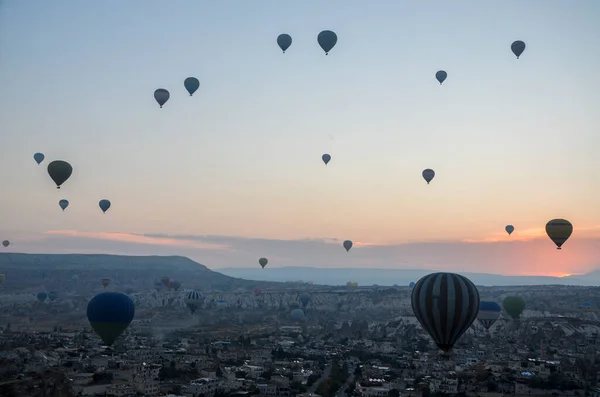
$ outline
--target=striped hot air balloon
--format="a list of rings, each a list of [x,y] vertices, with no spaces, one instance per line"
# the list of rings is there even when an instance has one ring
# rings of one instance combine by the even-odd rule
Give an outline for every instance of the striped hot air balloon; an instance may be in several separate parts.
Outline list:
[[[464,276],[453,273],[440,273],[427,274],[417,282],[412,292],[412,307],[415,315],[420,323],[440,349],[446,352],[450,351],[455,343],[470,326],[476,318],[479,311],[480,298],[478,290],[472,282]]]
[[[481,301],[477,318],[488,332],[490,327],[496,322],[500,315],[502,309],[498,303],[491,301]]]
[[[573,231],[573,227],[571,223],[567,220],[563,219],[553,219],[547,223],[545,228],[546,232],[549,237],[556,245],[558,250],[561,250],[562,245],[568,240],[571,235]]]
[[[193,315],[197,309],[202,305],[204,298],[200,292],[198,291],[188,291],[186,294],[185,299],[184,301],[186,305],[190,310]]]

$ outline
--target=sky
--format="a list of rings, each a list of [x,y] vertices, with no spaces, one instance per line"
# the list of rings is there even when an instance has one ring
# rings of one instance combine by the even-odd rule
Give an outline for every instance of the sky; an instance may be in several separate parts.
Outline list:
[[[101,2],[5,0],[0,2],[0,176],[4,182],[0,204],[0,238],[11,240],[11,252],[154,254],[184,254],[211,268],[257,266],[258,257],[269,257],[271,266],[429,268],[514,274],[562,275],[583,273],[600,266],[600,186],[599,182],[600,65],[600,2],[594,1],[415,2],[381,1],[204,1],[106,0]],[[576,230],[560,252],[544,234],[545,223],[554,218],[569,218]],[[68,160],[75,168],[72,176],[58,191],[45,170],[49,160]],[[335,30],[339,41],[327,57],[315,41],[320,30]],[[171,98],[161,110],[152,97],[156,88],[170,89]],[[290,33],[294,43],[284,55],[275,44],[280,33]],[[192,98],[184,90],[183,79],[196,76],[202,85]],[[518,61],[509,48],[516,39],[528,44]],[[420,174],[425,167],[436,170],[436,178],[427,186]],[[97,201],[110,199],[113,207],[103,216]],[[441,87],[433,75],[442,68],[449,77]],[[39,150],[47,159],[38,167],[31,156]],[[348,238],[356,243],[348,254],[340,245]],[[64,197],[71,202],[63,213],[57,203]],[[507,223],[516,226],[512,237],[503,232]],[[320,157],[329,152],[333,160],[325,167]]]

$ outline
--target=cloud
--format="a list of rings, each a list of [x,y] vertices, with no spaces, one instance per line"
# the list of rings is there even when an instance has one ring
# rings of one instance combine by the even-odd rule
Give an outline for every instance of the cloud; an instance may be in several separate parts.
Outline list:
[[[213,269],[228,267],[246,267],[261,270],[257,260],[261,257],[268,257],[269,267],[296,266],[307,266],[323,268],[385,268],[434,269],[450,271],[483,272],[510,275],[549,275],[582,274],[594,269],[600,256],[600,238],[581,238],[582,233],[574,234],[560,252],[548,238],[515,239],[503,237],[501,242],[485,239],[477,242],[445,241],[382,245],[356,241],[350,253],[345,251],[340,240],[328,238],[309,238],[294,240],[282,240],[234,236],[149,234],[94,232],[71,230],[52,230],[41,234],[22,234],[13,241],[9,251],[47,253],[97,253],[139,255],[179,255],[186,256]],[[523,231],[524,235],[536,236],[534,232]]]

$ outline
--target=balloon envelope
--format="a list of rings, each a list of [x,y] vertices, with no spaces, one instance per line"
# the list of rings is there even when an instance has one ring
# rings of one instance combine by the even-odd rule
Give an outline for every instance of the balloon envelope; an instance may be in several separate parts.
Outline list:
[[[446,80],[447,76],[447,72],[441,70],[437,72],[436,72],[435,76],[440,85]]]
[[[111,207],[111,203],[110,201],[106,199],[103,199],[99,201],[99,206],[100,208],[103,212],[104,213]]]
[[[428,185],[431,181],[432,181],[435,176],[435,174],[434,170],[430,169],[426,169],[422,172],[422,176],[426,181]]]
[[[42,153],[38,153],[40,152],[36,153],[33,156],[34,159],[38,165],[45,159],[45,155]]]
[[[200,83],[198,79],[194,77],[189,77],[184,80],[184,86],[190,95],[191,96],[196,92],[200,85]]]
[[[516,296],[507,296],[503,301],[502,305],[504,309],[511,318],[516,319],[520,316],[524,309],[526,304],[523,298]]]
[[[264,258],[260,258],[259,261],[260,266],[263,268],[268,264],[268,259],[263,257]]]
[[[199,291],[188,291],[186,294],[184,301],[186,305],[191,312],[193,315],[197,309],[202,305],[204,299],[202,295]]]
[[[160,89],[155,90],[154,95],[155,100],[156,100],[160,107],[161,109],[165,103],[169,100],[170,96],[170,94],[168,90],[160,88]]]
[[[415,282],[410,282],[409,285],[410,288],[414,288],[415,284]]]
[[[305,319],[305,315],[303,310],[298,308],[291,310],[291,318],[296,322],[303,322]]]
[[[280,34],[277,38],[277,43],[283,52],[284,53],[290,47],[292,43],[292,39],[290,35],[286,34]]]
[[[309,303],[311,299],[311,295],[305,292],[305,293],[300,294],[299,299],[301,303],[305,306]]]
[[[438,272],[426,275],[417,282],[412,292],[411,299],[413,311],[422,326],[441,350],[446,352],[450,350],[461,336],[471,325],[477,316],[480,302],[479,292],[473,283],[467,278],[459,274]]]
[[[518,60],[524,51],[526,47],[526,45],[523,41],[517,40],[519,41],[514,41],[511,45],[511,50],[517,58]]]
[[[43,292],[39,292],[36,297],[37,297],[38,301],[42,302],[46,300],[48,296],[47,293]]]
[[[5,248],[9,246],[10,244],[11,243],[7,240],[4,240],[2,243],[2,244]]]
[[[346,250],[347,252],[352,248],[353,244],[353,242],[349,240],[347,240],[343,242],[343,246]]]
[[[318,34],[317,39],[318,43],[327,55],[330,50],[336,45],[337,41],[337,34],[332,31],[328,30],[324,30]]]
[[[91,299],[87,307],[87,316],[90,324],[106,345],[110,346],[122,333],[129,325],[133,319],[135,314],[135,309],[134,304],[131,298],[125,294],[113,292],[104,292]]]
[[[71,165],[68,162],[60,160],[55,160],[48,164],[47,170],[49,175],[54,182],[57,186],[57,189],[60,189],[60,186],[72,175],[73,169]]]
[[[545,228],[546,232],[549,237],[556,245],[558,250],[560,250],[563,244],[568,240],[571,235],[573,231],[573,227],[571,223],[567,220],[563,219],[553,219],[547,223]]]
[[[512,225],[508,225],[505,228],[505,230],[510,236],[514,230],[514,226]]]
[[[325,164],[326,165],[330,162],[331,158],[332,157],[328,154],[323,154],[322,156],[322,160]]]
[[[69,203],[69,201],[65,199],[63,199],[59,201],[59,205],[60,207],[63,211],[68,207]]]
[[[495,323],[500,316],[501,308],[498,303],[491,301],[481,301],[477,318],[482,324],[487,331]]]

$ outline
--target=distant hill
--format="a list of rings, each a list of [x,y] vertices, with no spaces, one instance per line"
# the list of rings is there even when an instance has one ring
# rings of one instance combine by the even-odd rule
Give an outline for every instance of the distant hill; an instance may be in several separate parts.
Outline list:
[[[393,285],[406,286],[412,281],[416,281],[423,276],[436,271],[423,269],[381,269],[333,268],[329,269],[309,267],[287,267],[271,268],[267,267],[262,271],[257,273],[255,269],[241,268],[223,268],[218,270],[225,275],[246,279],[258,279],[266,281],[276,281],[280,282],[293,281],[311,281],[316,284],[337,285],[345,285],[347,281],[355,281],[364,286],[369,285]],[[506,276],[494,274],[459,272],[472,280],[476,285],[493,286],[540,285],[570,285],[593,286],[600,285],[600,271],[595,271],[588,274],[560,278],[556,277],[534,276]]]
[[[177,256],[133,256],[82,254],[38,254],[0,253],[0,273],[7,275],[3,287],[9,290],[16,290],[40,287],[57,290],[64,288],[99,289],[101,279],[108,276],[112,281],[110,288],[114,290],[123,290],[127,288],[144,289],[153,287],[154,281],[164,276],[180,281],[183,289],[196,289],[218,291],[227,291],[252,289],[259,286],[264,287],[274,283],[243,280],[221,274],[210,269],[185,257]]]

